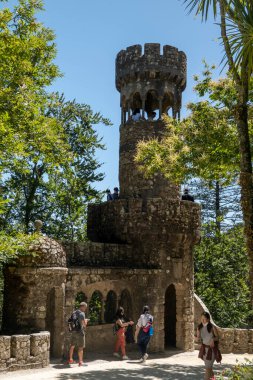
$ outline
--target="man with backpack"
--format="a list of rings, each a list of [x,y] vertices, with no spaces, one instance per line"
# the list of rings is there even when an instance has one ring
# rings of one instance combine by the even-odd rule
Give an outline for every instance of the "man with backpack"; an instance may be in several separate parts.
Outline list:
[[[85,319],[85,312],[87,308],[87,303],[85,302],[81,302],[78,309],[74,311],[68,321],[69,326],[69,330],[71,333],[69,356],[68,364],[73,364],[74,362],[73,358],[73,354],[75,346],[78,348],[78,354],[79,366],[80,366],[84,365],[83,360],[83,350],[85,347],[85,333],[88,320],[89,319]]]

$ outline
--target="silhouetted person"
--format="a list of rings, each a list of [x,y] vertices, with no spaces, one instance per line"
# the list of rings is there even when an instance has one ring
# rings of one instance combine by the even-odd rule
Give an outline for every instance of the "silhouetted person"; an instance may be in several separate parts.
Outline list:
[[[193,196],[190,195],[188,189],[184,189],[184,194],[183,194],[181,199],[184,200],[194,202],[194,200]]]
[[[156,116],[156,112],[154,111],[152,111],[151,114],[148,115],[148,120],[150,121],[154,120]]]
[[[117,186],[116,188],[115,186],[114,191],[112,195],[112,200],[116,200],[119,199],[119,190]]]
[[[110,189],[107,189],[106,191],[107,197],[107,201],[109,201],[113,200],[112,195]]]

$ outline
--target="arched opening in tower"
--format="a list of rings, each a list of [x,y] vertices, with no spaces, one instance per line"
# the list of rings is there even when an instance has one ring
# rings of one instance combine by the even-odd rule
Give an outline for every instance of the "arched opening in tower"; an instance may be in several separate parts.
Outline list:
[[[168,115],[172,117],[172,109],[174,101],[173,100],[173,95],[167,92],[165,92],[162,101],[162,114],[164,114]],[[171,115],[169,115],[169,111],[171,110]]]
[[[172,283],[167,289],[165,295],[165,300],[164,321],[164,335],[165,339],[164,346],[165,348],[176,347],[176,292],[175,287]]]
[[[150,119],[157,119],[159,116],[159,99],[158,94],[156,90],[149,90],[146,95],[145,108],[145,110],[147,114],[147,118]]]

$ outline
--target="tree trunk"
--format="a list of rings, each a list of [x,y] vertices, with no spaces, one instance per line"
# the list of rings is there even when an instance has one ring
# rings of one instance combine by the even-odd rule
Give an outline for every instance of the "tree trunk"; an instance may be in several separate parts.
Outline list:
[[[238,107],[237,118],[237,127],[239,140],[240,156],[240,175],[241,197],[241,202],[243,215],[244,225],[244,232],[246,239],[247,250],[249,261],[249,277],[251,293],[251,304],[253,308],[253,192],[252,171],[252,167],[250,145],[249,135],[248,131],[247,112],[247,105],[241,105]]]
[[[217,231],[220,232],[221,230],[221,226],[220,219],[221,215],[220,202],[220,186],[219,181],[216,181],[215,184],[215,220]]]

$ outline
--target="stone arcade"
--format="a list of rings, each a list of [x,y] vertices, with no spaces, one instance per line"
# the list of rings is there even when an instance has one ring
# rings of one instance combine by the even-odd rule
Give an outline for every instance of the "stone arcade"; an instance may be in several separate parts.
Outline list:
[[[120,199],[99,204],[90,204],[88,214],[88,242],[65,243],[64,247],[51,239],[42,236],[38,244],[32,248],[38,256],[23,258],[16,266],[8,267],[5,271],[5,288],[3,326],[5,332],[28,334],[48,330],[51,336],[51,354],[56,357],[62,357],[67,341],[66,320],[72,311],[77,293],[82,292],[88,303],[95,291],[102,301],[100,324],[88,327],[87,340],[87,350],[112,351],[113,342],[112,329],[112,316],[118,305],[123,305],[128,315],[136,321],[144,304],[149,304],[155,319],[155,331],[150,350],[161,351],[170,346],[178,347],[183,350],[193,350],[194,343],[193,246],[198,242],[200,223],[200,206],[195,203],[180,200],[178,187],[170,183],[160,175],[148,180],[138,170],[134,160],[136,146],[139,140],[155,137],[159,138],[163,135],[165,127],[160,117],[162,113],[172,112],[174,118],[179,117],[181,105],[181,96],[186,84],[186,55],[172,46],[164,46],[162,55],[159,44],[145,44],[143,53],[141,45],[135,45],[119,52],[116,61],[116,86],[121,96],[120,156],[119,165]],[[137,107],[141,110],[141,119],[133,122],[132,113]],[[149,117],[155,110],[157,115],[155,119]],[[15,362],[14,349],[10,355]]]

